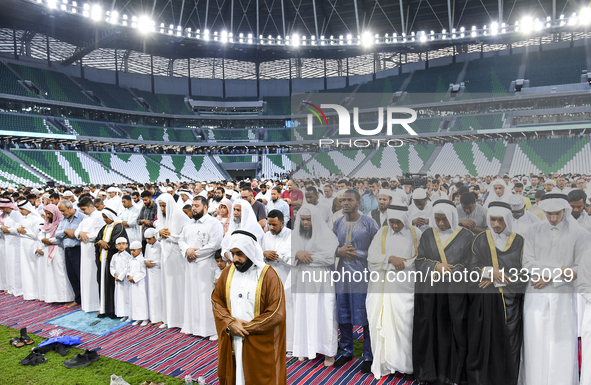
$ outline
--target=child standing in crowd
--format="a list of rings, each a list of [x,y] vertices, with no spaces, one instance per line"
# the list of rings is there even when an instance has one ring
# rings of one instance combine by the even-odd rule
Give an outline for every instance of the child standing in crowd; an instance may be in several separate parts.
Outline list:
[[[219,269],[217,270],[216,271],[214,278],[214,282],[218,282],[217,281],[225,267],[229,264],[227,260],[223,258],[221,251],[223,250],[219,249],[216,252],[214,257],[217,265]]]
[[[130,311],[129,300],[129,282],[127,279],[127,275],[129,267],[129,262],[132,257],[126,250],[128,246],[127,239],[122,237],[116,239],[116,247],[118,251],[113,257],[111,261],[110,268],[111,275],[115,278],[116,283],[115,288],[115,313],[117,317],[121,317],[121,321],[124,322],[129,320]]]
[[[127,276],[129,283],[130,320],[134,320],[133,326],[141,323],[141,326],[146,326],[149,321],[147,292],[146,291],[146,283],[144,279],[146,276],[146,265],[145,265],[141,242],[135,241],[130,244],[130,250],[132,258],[129,261]]]
[[[162,328],[166,327],[163,321],[162,302],[161,269],[161,244],[156,238],[156,229],[150,228],[145,231],[146,244],[144,262],[147,268],[148,299],[149,319],[153,325]]]

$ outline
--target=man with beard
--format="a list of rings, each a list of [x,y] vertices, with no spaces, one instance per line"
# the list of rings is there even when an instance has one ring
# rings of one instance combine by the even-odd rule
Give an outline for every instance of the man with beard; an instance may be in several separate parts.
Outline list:
[[[487,216],[490,229],[477,235],[472,246],[470,269],[478,273],[482,277],[480,282],[469,281],[468,330],[468,352],[466,366],[469,385],[494,385],[499,384],[516,385],[518,380],[521,348],[523,335],[522,320],[523,295],[526,284],[520,280],[516,274],[522,270],[521,257],[523,252],[524,240],[522,236],[512,231],[513,221],[512,207],[506,202],[492,202],[489,207]],[[521,195],[515,196],[523,203]]]
[[[324,366],[332,366],[338,347],[338,341],[336,315],[336,302],[334,286],[323,280],[319,282],[311,282],[310,274],[319,277],[329,273],[334,269],[335,254],[338,244],[338,239],[322,219],[317,209],[310,205],[305,205],[296,213],[295,228],[292,233],[293,283],[294,319],[294,355],[300,357],[301,362],[307,358],[314,359],[318,353],[325,356]]]
[[[140,210],[142,209],[144,204],[142,200],[139,192],[135,191],[131,194],[133,200],[133,204]]]
[[[141,227],[137,223],[140,212],[140,209],[135,205],[133,203],[131,196],[126,195],[122,197],[122,204],[124,208],[120,215],[122,222],[123,226],[126,228],[126,232],[129,238],[129,242],[140,241],[142,240]]]
[[[578,189],[574,189],[568,193],[568,198],[569,204],[572,209],[572,215],[577,221],[580,225],[591,233],[591,218],[585,210],[585,204],[587,200],[587,194],[582,190]]]
[[[278,210],[282,212],[285,218],[289,220],[289,215],[290,213],[288,204],[280,198],[281,194],[281,190],[277,187],[273,187],[271,190],[271,200],[267,204],[266,208],[268,213],[274,210]],[[289,228],[289,222],[288,225]]]
[[[266,183],[261,183],[259,186],[260,191],[259,192],[256,196],[256,200],[261,201],[263,205],[266,205],[271,199],[270,192],[267,187]]]
[[[437,200],[433,205],[433,214],[430,221],[434,226],[424,231],[421,237],[415,265],[422,279],[417,279],[415,286],[415,294],[413,328],[413,373],[418,381],[431,382],[438,384],[460,384],[465,378],[465,362],[467,351],[466,322],[467,312],[467,301],[466,286],[464,282],[451,279],[453,272],[464,272],[470,260],[472,243],[474,238],[472,232],[458,225],[458,213],[454,204],[450,200]]]
[[[207,213],[208,207],[207,201],[203,196],[198,196],[193,199],[192,206],[193,220],[184,226],[179,242],[180,249],[187,262],[185,274],[184,322],[181,332],[203,337],[210,337],[210,340],[216,340],[217,336],[212,312],[210,308],[210,295],[214,287],[214,277],[217,266],[214,257],[215,252],[219,249],[223,236],[223,228],[221,223]]]
[[[218,376],[220,385],[286,385],[286,320],[284,290],[280,278],[273,268],[265,264],[261,247],[255,236],[247,231],[239,230],[231,234],[228,245],[233,261],[229,268],[225,268],[217,282],[211,297],[216,327],[219,339],[218,348]]]
[[[253,191],[251,187],[247,186],[241,189],[241,198],[246,201],[248,201],[251,205],[254,213],[258,222],[263,229],[266,225],[266,211],[265,207],[262,203],[255,200]]]
[[[180,189],[179,191],[178,189],[179,197],[176,202],[178,206],[182,208],[186,205],[191,205],[193,197],[190,192],[190,191],[184,189]]]
[[[409,211],[408,215],[411,221],[411,225],[418,227],[422,231],[429,227],[429,220],[431,216],[432,207],[432,203],[429,201],[427,191],[422,188],[418,188],[413,191],[412,196],[412,203],[409,207]]]
[[[370,244],[379,227],[373,219],[365,215],[361,215],[358,210],[361,198],[358,192],[354,190],[348,190],[343,194],[342,205],[344,216],[336,220],[333,226],[333,230],[339,241],[339,247],[336,254],[340,257],[337,269],[341,275],[342,279],[336,283],[337,319],[341,335],[340,342],[341,350],[343,355],[335,362],[335,368],[340,368],[352,359],[353,351],[353,325],[364,326],[363,364],[360,369],[362,373],[367,373],[371,370],[372,360],[373,360],[366,308],[366,300],[368,284],[367,280],[356,281],[345,278],[345,271],[352,276],[359,271],[362,275],[367,269],[367,255]]]
[[[471,192],[466,192],[460,195],[460,204],[457,208],[458,214],[459,225],[466,228],[476,234],[480,233],[486,230],[487,226],[486,221],[486,216],[487,210],[482,206],[476,204],[476,196]]]
[[[264,259],[265,263],[273,267],[279,276],[284,286],[287,318],[286,325],[287,335],[286,339],[288,356],[293,350],[293,306],[291,286],[291,230],[285,226],[283,213],[278,210],[271,210],[268,215],[268,221],[269,231],[264,234],[262,244]]]
[[[258,223],[251,205],[249,202],[242,199],[238,199],[233,203],[232,210],[232,220],[229,225],[221,245],[222,250],[222,254],[228,261],[232,261],[228,246],[231,235],[235,230],[243,230],[255,235],[255,236],[260,244],[263,238],[264,232],[259,223]]]
[[[318,192],[316,188],[312,186],[306,188],[305,194],[306,204],[312,205],[316,207],[323,219],[328,225],[333,214],[331,208],[322,202],[319,202],[318,196]]]
[[[378,208],[371,211],[371,216],[376,222],[380,227],[388,225],[388,217],[387,206],[392,203],[392,194],[396,193],[385,189],[380,189],[378,197]]]
[[[154,220],[156,216],[157,212],[157,207],[152,198],[152,192],[146,190],[141,193],[141,198],[144,204],[137,219],[137,223],[141,226],[142,242],[143,247],[145,252],[146,241],[145,238],[145,231],[150,228],[154,228]]]
[[[522,196],[517,194],[513,194],[509,199],[507,203],[509,204],[512,212],[513,222],[512,231],[526,238],[527,230],[530,226],[539,222],[540,220],[536,215],[526,209],[525,206],[526,206]]]
[[[164,324],[160,327],[183,327],[184,321],[184,300],[186,260],[181,251],[179,245],[179,241],[184,226],[191,221],[176,204],[171,194],[164,193],[159,196],[156,202],[158,209],[158,221],[156,222],[157,238],[161,241],[162,249],[162,283],[164,314]]]
[[[22,216],[16,205],[12,200],[8,198],[0,199],[0,208],[3,213],[2,219],[3,223],[0,228],[4,235],[5,253],[2,257],[5,259],[5,264],[7,284],[9,293],[15,296],[19,296],[23,294],[23,286],[21,278],[21,272],[20,249],[21,239],[17,229],[21,226]]]
[[[224,199],[225,195],[225,189],[222,187],[217,187],[215,190],[213,198],[209,200],[208,209],[208,213],[211,215],[215,217],[217,215],[217,211],[220,206],[222,199]]]

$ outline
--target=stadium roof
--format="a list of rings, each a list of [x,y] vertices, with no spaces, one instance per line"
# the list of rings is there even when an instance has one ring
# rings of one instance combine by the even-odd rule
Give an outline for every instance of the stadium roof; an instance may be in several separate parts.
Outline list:
[[[506,23],[508,28],[515,28],[515,22],[529,20],[532,34],[536,33],[538,23],[543,29],[547,19],[560,20],[560,14],[570,19],[575,11],[580,13],[584,3],[564,0],[392,0],[144,0],[119,0],[91,2],[64,0],[3,0],[0,16],[0,28],[10,28],[43,34],[79,47],[70,59],[70,64],[99,47],[144,52],[167,58],[221,57],[258,62],[295,57],[338,58],[354,56],[380,49],[393,51],[424,50],[450,45],[450,31],[457,29],[459,39],[460,28],[465,27],[467,42],[496,39],[506,43],[516,37],[482,34],[482,29],[495,23],[500,30],[502,23]],[[349,44],[351,39],[360,41],[369,36],[370,42],[398,35],[398,45],[381,47],[361,44]],[[420,45],[419,31],[425,31],[428,37],[432,30],[440,37],[445,29],[448,40],[425,38]],[[299,50],[285,44],[288,37],[297,37]],[[578,15],[579,25],[588,22],[590,14]],[[323,37],[327,40],[326,45],[316,44]],[[470,35],[471,28],[477,28],[479,33]],[[311,39],[316,39],[314,48]]]

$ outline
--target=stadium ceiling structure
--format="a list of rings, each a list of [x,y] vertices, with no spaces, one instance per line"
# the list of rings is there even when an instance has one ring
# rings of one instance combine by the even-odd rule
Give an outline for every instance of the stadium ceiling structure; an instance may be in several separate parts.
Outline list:
[[[204,58],[225,58],[259,63],[267,61],[294,58],[312,58],[335,59],[388,51],[392,52],[423,51],[459,44],[488,43],[506,43],[565,30],[586,30],[591,18],[591,12],[584,1],[562,0],[97,0],[3,0],[0,16],[0,28],[42,34],[77,47],[72,54],[61,60],[62,64],[71,64],[98,49],[132,50],[171,59]]]

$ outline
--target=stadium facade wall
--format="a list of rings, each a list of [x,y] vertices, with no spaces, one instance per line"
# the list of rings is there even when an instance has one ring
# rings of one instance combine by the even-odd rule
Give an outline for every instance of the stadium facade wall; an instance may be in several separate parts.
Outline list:
[[[226,97],[257,97],[257,84],[256,80],[226,79]]]
[[[260,90],[261,96],[289,96],[289,80],[285,79],[275,79],[271,80],[267,79],[261,79],[260,82]],[[343,85],[340,87],[344,87],[344,77],[343,80]]]

